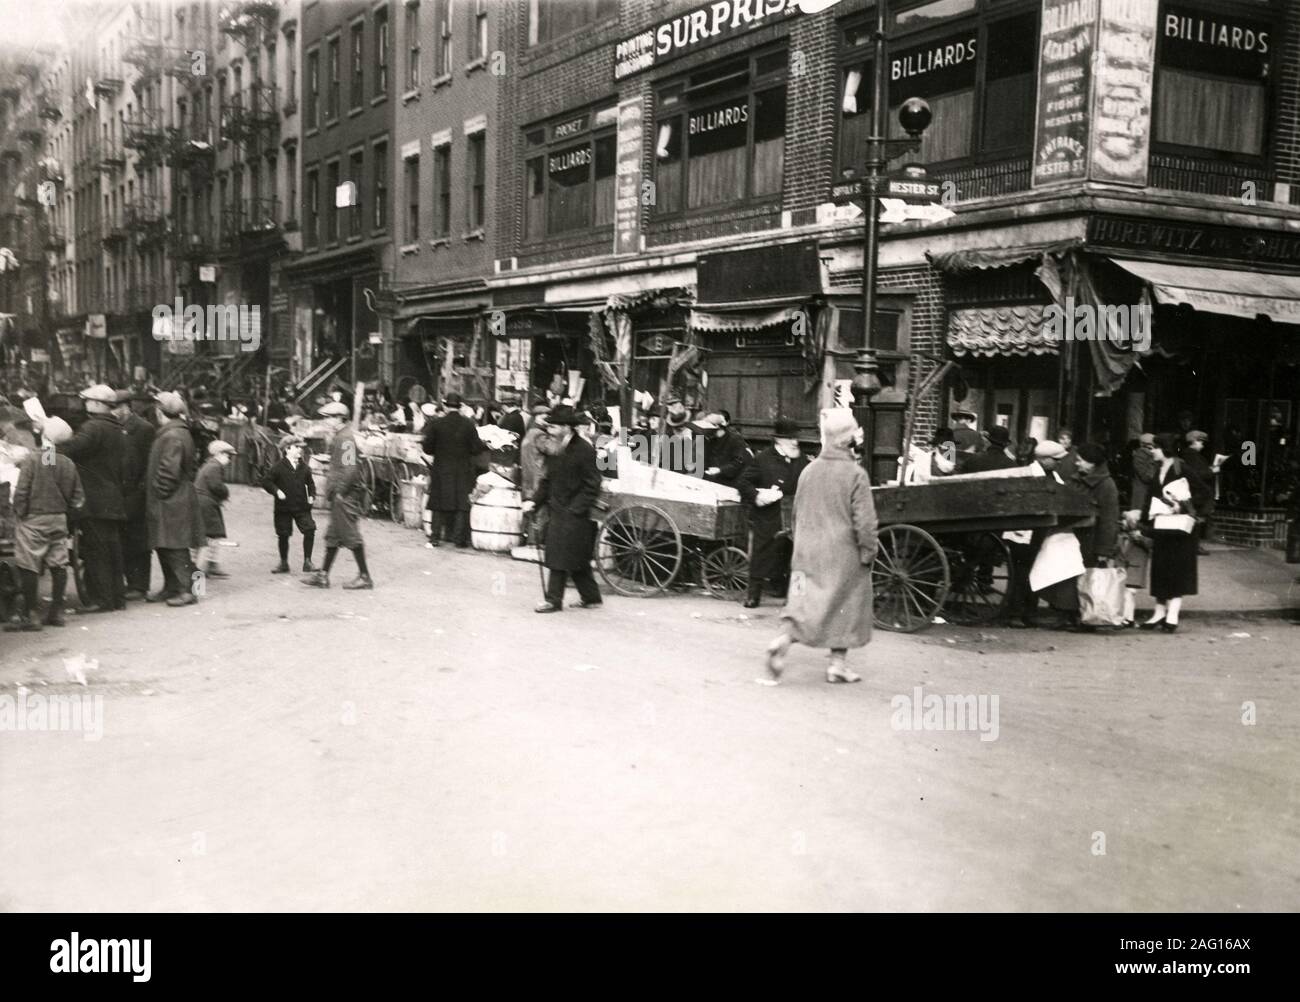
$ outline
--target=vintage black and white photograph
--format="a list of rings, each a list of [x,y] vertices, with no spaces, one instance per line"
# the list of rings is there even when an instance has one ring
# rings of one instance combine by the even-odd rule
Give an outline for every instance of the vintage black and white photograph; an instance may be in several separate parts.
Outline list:
[[[0,0],[0,913],[1280,913],[1300,898],[1300,0]],[[51,971],[90,972],[104,958],[73,939],[52,947]],[[1106,964],[1170,960],[1116,941]],[[1237,949],[1217,977],[1250,971],[1249,941]]]

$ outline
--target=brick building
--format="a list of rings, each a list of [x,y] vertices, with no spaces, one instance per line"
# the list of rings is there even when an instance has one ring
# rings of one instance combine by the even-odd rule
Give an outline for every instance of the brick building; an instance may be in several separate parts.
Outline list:
[[[394,108],[400,99],[400,79],[391,70],[391,26],[403,8],[390,0],[303,3],[299,33],[301,78],[301,192],[302,253],[283,271],[294,338],[293,376],[317,384],[336,378],[346,383],[379,379],[384,345],[391,344],[391,322],[383,306],[393,269],[392,187],[396,154],[392,142]]]

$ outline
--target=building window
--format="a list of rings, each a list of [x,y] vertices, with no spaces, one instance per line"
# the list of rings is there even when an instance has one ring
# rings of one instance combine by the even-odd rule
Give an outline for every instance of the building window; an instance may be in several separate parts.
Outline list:
[[[571,33],[614,14],[617,10],[617,0],[528,0],[529,20],[529,45],[543,44]]]
[[[227,83],[225,75],[220,75],[218,79],[217,96],[217,135],[219,144],[225,142],[227,102]]]
[[[287,91],[286,100],[291,102],[296,101],[297,91],[296,33],[297,32],[291,29],[285,33],[286,79],[286,85]]]
[[[444,145],[433,149],[433,192],[434,198],[433,237],[448,237],[450,230],[451,183],[451,145]]]
[[[286,176],[285,180],[286,202],[285,211],[286,221],[295,221],[298,217],[298,185],[296,155],[296,147],[290,146],[285,149],[285,166]]]
[[[406,9],[406,34],[408,50],[407,55],[407,90],[417,90],[420,82],[419,63],[420,65],[419,4],[417,0],[408,3]]]
[[[373,183],[374,229],[381,230],[386,229],[388,216],[387,157],[387,142],[374,143],[373,150]]]
[[[318,49],[307,53],[306,62],[306,86],[307,92],[306,125],[308,129],[318,128],[320,123],[319,112],[320,100],[320,55]]]
[[[897,114],[903,100],[921,96],[930,104],[933,120],[923,136],[919,152],[905,155],[929,166],[977,157],[999,159],[1028,153],[1033,143],[1037,92],[1038,12],[975,15],[975,0],[938,0],[896,14],[893,19],[897,35],[891,46],[887,71],[887,135],[893,139],[904,136]],[[872,115],[872,28],[861,24],[844,31],[841,67],[837,164],[840,177],[862,173]]]
[[[328,87],[326,105],[326,121],[334,120],[338,117],[340,105],[341,74],[340,63],[340,39],[336,37],[329,40],[327,44],[327,59]]]
[[[434,76],[438,78],[451,74],[453,68],[452,63],[451,0],[434,0],[434,26],[435,42],[434,57],[435,61]]]
[[[613,130],[618,110],[610,108],[573,115],[527,130],[525,134],[525,239],[531,239],[612,224],[613,219],[616,141]]]
[[[473,14],[474,18],[471,35],[471,60],[486,59],[488,52],[488,23],[487,0],[474,0]]]
[[[405,225],[405,243],[410,244],[416,243],[420,236],[419,227],[420,211],[419,191],[420,185],[420,157],[417,155],[406,158],[404,162],[404,180],[407,207]]]
[[[348,234],[349,238],[358,238],[363,235],[364,225],[364,210],[362,194],[364,183],[364,150],[356,150],[349,155],[349,173],[348,178],[354,189],[354,202],[349,211]]]
[[[1214,8],[1171,7],[1161,4],[1153,104],[1153,138],[1156,143],[1229,156],[1262,157],[1267,153],[1270,63],[1274,62],[1274,50],[1281,47],[1280,33],[1267,21]]]
[[[467,137],[467,183],[468,187],[467,216],[468,227],[472,231],[484,228],[486,211],[485,200],[486,165],[486,135],[482,131]]]
[[[389,17],[387,8],[383,8],[375,12],[375,50],[376,78],[375,97],[386,95],[388,90],[389,41]]]
[[[782,47],[710,67],[660,89],[656,97],[655,144],[657,189],[656,212],[667,214],[780,195],[783,182],[787,51]]]
[[[351,102],[350,107],[354,109],[362,107],[365,98],[364,91],[364,22],[359,22],[351,26],[350,34],[351,54],[351,90],[350,94]]]
[[[337,192],[340,178],[338,161],[334,161],[327,166],[326,196],[329,200],[325,208],[326,222],[326,243],[337,243],[339,234],[338,221]]]

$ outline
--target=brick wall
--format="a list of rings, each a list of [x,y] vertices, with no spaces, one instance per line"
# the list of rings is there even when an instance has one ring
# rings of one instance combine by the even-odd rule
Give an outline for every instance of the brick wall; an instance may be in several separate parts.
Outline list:
[[[1211,520],[1209,535],[1214,540],[1228,544],[1268,549],[1284,549],[1286,544],[1287,519],[1283,510],[1259,511],[1239,511],[1228,509],[1218,509]]]
[[[1288,0],[1286,7],[1285,41],[1278,59],[1273,63],[1277,74],[1277,87],[1276,168],[1278,180],[1296,186],[1300,186],[1300,2]],[[1290,193],[1292,202],[1300,205],[1300,187]]]

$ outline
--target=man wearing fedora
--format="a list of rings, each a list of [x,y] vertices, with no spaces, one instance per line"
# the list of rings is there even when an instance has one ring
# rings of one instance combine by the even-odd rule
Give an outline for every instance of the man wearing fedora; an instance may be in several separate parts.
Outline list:
[[[195,604],[198,600],[193,584],[197,578],[190,553],[207,544],[194,483],[198,462],[194,439],[188,425],[186,404],[178,393],[167,391],[155,396],[159,427],[151,447],[146,473],[146,506],[150,544],[157,552],[164,579],[163,588],[147,596],[147,600],[177,607]]]
[[[789,418],[778,418],[773,425],[773,445],[760,451],[745,467],[737,486],[747,510],[752,536],[748,588],[744,608],[754,608],[760,605],[765,582],[775,595],[783,595],[789,578],[792,544],[788,530],[789,514],[795,495],[799,478],[809,461],[801,453],[797,423]]]
[[[544,506],[548,514],[543,563],[550,571],[544,601],[535,607],[537,613],[561,612],[567,582],[570,575],[580,595],[579,608],[598,608],[603,601],[591,568],[591,560],[596,538],[596,525],[591,516],[600,494],[601,482],[594,447],[575,431],[583,419],[568,405],[558,405],[547,417],[548,428],[558,447],[556,454],[549,458],[534,500],[524,503],[525,513]]]
[[[474,457],[486,450],[474,420],[461,413],[463,402],[460,395],[453,392],[445,397],[446,413],[426,426],[422,446],[424,453],[432,458],[427,506],[431,512],[429,546],[439,547],[445,531],[457,548],[468,548],[470,544],[469,515],[470,506],[469,497],[475,485]]]
[[[993,425],[986,434],[990,446],[984,451],[973,455],[965,465],[961,472],[965,473],[988,472],[1013,468],[1019,466],[1008,428],[1001,425]]]
[[[114,415],[122,426],[126,443],[122,487],[125,516],[122,533],[123,562],[125,570],[127,599],[145,599],[150,589],[151,566],[153,554],[150,548],[146,509],[146,475],[149,453],[157,430],[151,422],[133,411],[131,404],[149,400],[144,391],[122,390],[117,393]]]
[[[85,514],[78,522],[81,546],[79,554],[84,567],[88,595],[80,597],[89,612],[110,612],[125,609],[125,568],[121,535],[126,521],[123,475],[125,470],[128,442],[122,425],[113,414],[117,401],[117,392],[105,384],[96,384],[80,392],[88,416],[71,440],[60,451],[76,464],[86,498]]]
[[[330,466],[326,484],[326,498],[330,505],[329,520],[325,535],[326,552],[323,567],[301,582],[305,585],[320,588],[330,588],[329,576],[339,548],[349,549],[353,554],[358,570],[358,577],[343,585],[344,590],[368,590],[374,587],[369,574],[360,527],[362,516],[360,495],[363,490],[359,449],[352,427],[347,423],[350,412],[348,405],[339,401],[333,401],[320,408],[319,415],[327,421],[332,433],[330,448]]]

